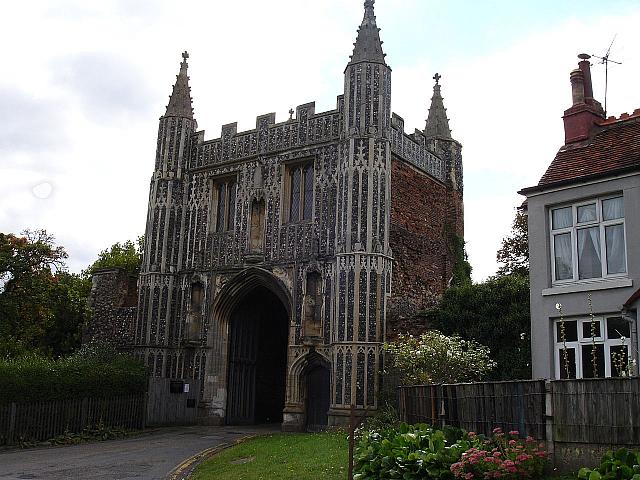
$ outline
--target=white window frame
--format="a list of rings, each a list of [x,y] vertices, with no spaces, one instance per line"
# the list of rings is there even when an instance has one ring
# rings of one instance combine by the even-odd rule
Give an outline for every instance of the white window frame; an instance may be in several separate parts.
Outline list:
[[[611,347],[626,346],[627,350],[627,358],[630,360],[634,358],[631,346],[631,340],[629,335],[623,339],[619,338],[608,339],[606,320],[610,318],[626,318],[619,314],[609,314],[602,316],[597,316],[593,319],[600,324],[600,336],[595,338],[595,345],[604,345],[603,351],[605,370],[605,377],[611,377],[612,366],[611,363]],[[568,322],[577,322],[576,326],[577,330],[577,341],[566,341],[567,350],[573,348],[575,352],[575,363],[576,379],[583,379],[582,348],[590,346],[594,343],[591,336],[583,336],[583,326],[585,323],[590,330],[591,319],[588,317],[581,317],[575,318],[564,319],[565,324]],[[561,379],[561,374],[564,367],[563,360],[563,353],[564,345],[558,334],[560,319],[553,322],[554,341],[553,358],[555,374],[555,379]],[[631,334],[633,330],[630,324],[629,329]]]
[[[574,203],[554,205],[548,209],[551,272],[553,285],[580,283],[587,283],[603,279],[628,277],[628,265],[626,225],[624,214],[621,218],[610,220],[603,220],[602,209],[602,202],[609,199],[622,198],[624,210],[624,197],[622,193],[618,193],[605,196],[593,198]],[[584,279],[579,278],[577,231],[581,229],[595,226],[599,227],[601,276]],[[605,228],[612,225],[623,225],[623,232],[625,259],[625,272],[619,273],[607,273],[607,260]],[[572,278],[557,280],[556,275],[555,248],[554,236],[570,232],[571,238],[571,254]],[[572,225],[564,228],[553,229],[553,211],[567,207],[571,207]],[[578,223],[577,211],[579,207],[596,203],[596,221]]]

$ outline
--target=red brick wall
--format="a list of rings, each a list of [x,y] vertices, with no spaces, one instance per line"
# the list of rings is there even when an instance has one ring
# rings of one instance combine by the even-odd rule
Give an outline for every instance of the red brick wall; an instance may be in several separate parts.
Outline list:
[[[390,242],[394,258],[392,293],[387,312],[387,338],[392,338],[399,333],[409,332],[417,333],[427,326],[415,324],[416,320],[410,318],[418,311],[434,305],[442,294],[451,277],[454,259],[448,244],[448,237],[453,234],[463,236],[462,198],[460,194],[403,161],[392,157]]]

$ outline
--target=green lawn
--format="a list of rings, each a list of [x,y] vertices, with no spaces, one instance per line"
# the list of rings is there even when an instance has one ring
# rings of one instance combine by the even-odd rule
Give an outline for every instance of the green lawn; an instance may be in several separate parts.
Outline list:
[[[346,433],[294,434],[279,433],[252,439],[225,450],[199,465],[191,477],[196,480],[344,480],[347,478],[348,447]],[[547,477],[553,480],[567,480],[576,479],[573,475]]]
[[[255,438],[223,451],[200,465],[191,477],[198,480],[345,480],[347,475],[347,466],[348,446],[345,433],[320,433],[318,434],[273,434],[268,436]]]

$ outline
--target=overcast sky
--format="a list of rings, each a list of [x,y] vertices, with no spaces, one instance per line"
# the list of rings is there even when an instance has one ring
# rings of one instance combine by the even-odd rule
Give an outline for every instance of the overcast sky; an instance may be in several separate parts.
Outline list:
[[[180,1],[141,0],[49,1],[3,2],[3,25],[0,31],[0,119],[0,231],[17,233],[26,228],[46,228],[68,250],[70,270],[78,271],[92,262],[101,249],[144,233],[149,182],[154,162],[158,117],[163,114],[184,49],[190,51],[189,68],[196,118],[207,139],[219,137],[221,124],[237,121],[239,130],[254,128],[256,115],[275,111],[279,122],[288,118],[288,108],[314,100],[317,112],[335,108],[336,96],[342,93],[343,74],[363,11],[362,0]],[[617,116],[640,107],[640,5],[637,1],[567,0],[510,1],[377,0],[376,14],[392,75],[392,110],[404,118],[407,132],[424,128],[435,72],[439,72],[453,136],[463,144],[465,195],[465,235],[474,277],[477,281],[496,273],[495,253],[509,229],[516,207],[524,200],[515,192],[537,182],[563,141],[562,111],[570,106],[569,72],[576,67],[578,52],[603,55],[617,33],[610,57],[623,63],[609,67],[608,113]],[[604,66],[593,62],[594,96],[604,101]]]

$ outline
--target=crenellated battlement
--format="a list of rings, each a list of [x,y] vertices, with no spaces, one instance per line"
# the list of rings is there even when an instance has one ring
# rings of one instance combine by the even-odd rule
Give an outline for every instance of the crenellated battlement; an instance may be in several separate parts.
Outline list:
[[[416,129],[413,134],[408,134],[404,132],[404,119],[395,113],[392,113],[391,126],[391,148],[393,155],[408,162],[420,170],[425,172],[442,182],[446,181],[445,161],[429,150],[426,146],[426,140],[423,133]]]
[[[315,102],[306,103],[296,107],[295,115],[283,122],[275,123],[275,112],[256,116],[256,128],[241,132],[237,132],[237,123],[223,124],[220,137],[212,140],[204,140],[204,131],[196,132],[196,147],[192,152],[190,168],[195,169],[212,166],[235,161],[246,160],[259,155],[272,154],[299,147],[305,147],[339,140],[340,114],[342,102],[342,95],[337,98],[337,109],[315,114]]]
[[[338,141],[342,116],[343,95],[337,96],[337,109],[315,113],[315,102],[306,103],[296,107],[294,116],[283,122],[275,123],[275,112],[256,116],[256,128],[240,132],[237,131],[237,122],[222,125],[220,137],[204,141],[204,129],[195,133],[197,147],[191,152],[190,169],[210,167],[230,162],[246,160],[259,155],[274,154],[291,149]],[[445,181],[446,173],[443,159],[428,150],[423,133],[417,129],[412,135],[404,132],[404,120],[394,112],[391,119],[391,146],[393,155],[411,164],[420,170],[441,181]]]

